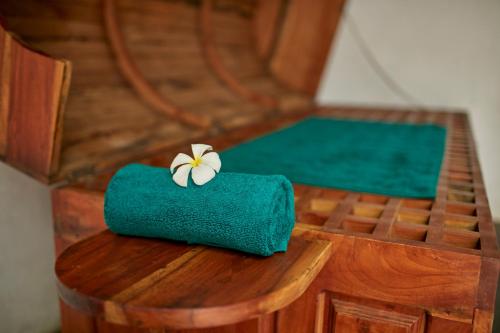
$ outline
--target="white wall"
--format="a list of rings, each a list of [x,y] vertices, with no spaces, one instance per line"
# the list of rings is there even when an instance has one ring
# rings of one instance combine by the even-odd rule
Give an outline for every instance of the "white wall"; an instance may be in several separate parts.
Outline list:
[[[405,105],[417,103],[426,106],[457,107],[467,109],[470,115],[493,215],[500,219],[500,4],[500,0],[415,0],[411,1],[391,0],[351,0],[346,9],[347,19],[343,20],[325,72],[317,99],[321,103],[351,103]],[[359,46],[359,34],[377,62],[392,79],[412,97],[410,101],[393,92],[381,78],[363,47]]]
[[[53,241],[49,191],[48,187],[40,184],[31,178],[5,165],[0,162],[0,332],[16,333],[21,332],[31,333],[46,332],[53,332],[59,327],[57,295],[53,277]]]

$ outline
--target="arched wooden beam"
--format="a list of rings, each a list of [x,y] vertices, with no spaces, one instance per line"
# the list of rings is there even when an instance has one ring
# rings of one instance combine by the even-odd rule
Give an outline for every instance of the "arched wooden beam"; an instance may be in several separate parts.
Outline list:
[[[119,68],[121,73],[145,102],[151,107],[166,114],[171,117],[188,125],[201,128],[206,128],[211,126],[212,120],[207,116],[193,114],[176,106],[170,101],[160,94],[146,79],[135,63],[126,46],[117,18],[114,0],[103,0],[103,14],[106,31]]]
[[[212,0],[203,0],[201,8],[200,23],[201,21],[201,42],[205,55],[207,61],[211,68],[220,80],[224,82],[230,90],[239,96],[251,102],[264,107],[271,108],[277,108],[279,103],[276,99],[270,96],[259,93],[247,87],[236,78],[232,74],[224,65],[219,54],[218,53],[214,42],[212,24]]]

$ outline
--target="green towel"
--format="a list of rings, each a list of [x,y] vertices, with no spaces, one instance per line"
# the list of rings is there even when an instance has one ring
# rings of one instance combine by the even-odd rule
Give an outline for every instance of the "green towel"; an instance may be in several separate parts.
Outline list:
[[[292,126],[237,146],[221,153],[222,171],[229,172],[241,172],[259,174],[282,174],[293,182],[316,186],[336,188],[354,191],[375,193],[402,197],[431,198],[435,197],[440,168],[444,152],[446,132],[444,128],[428,124],[410,124],[344,120],[321,118],[309,118]]]
[[[186,189],[173,183],[169,169],[152,167],[139,164],[131,164],[119,170],[113,177],[108,186],[105,196],[105,222],[114,233],[127,235],[162,238],[234,249],[259,255],[268,256],[278,251],[286,251],[288,243],[294,224],[294,200],[292,184],[284,177],[277,175],[268,176],[232,173],[220,173],[213,180],[202,186],[198,186],[191,182]]]

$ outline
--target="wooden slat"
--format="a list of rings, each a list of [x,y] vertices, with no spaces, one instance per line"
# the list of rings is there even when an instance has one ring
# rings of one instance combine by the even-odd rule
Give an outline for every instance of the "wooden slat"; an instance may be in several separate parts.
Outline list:
[[[271,62],[271,68],[274,75],[280,80],[292,88],[314,96],[320,80],[323,70],[342,11],[344,0],[316,0],[312,6],[309,0],[291,0],[288,7],[286,17],[282,27],[279,40]]]
[[[8,89],[3,85],[2,93],[8,93],[7,97],[2,99],[2,118],[7,118],[7,124],[5,146],[5,158],[7,162],[41,180],[46,182],[51,174],[57,170],[59,147],[61,135],[59,126],[69,85],[70,71],[69,63],[63,60],[57,60],[32,50],[15,39],[11,38],[10,51],[7,43],[2,50],[4,59],[2,72],[3,80],[8,80]]]
[[[8,34],[0,25],[0,156],[4,157],[6,152],[7,133],[9,109],[9,100],[10,94],[9,90],[10,86],[10,72],[11,62],[10,58],[11,52],[11,45],[12,39],[10,34]]]
[[[222,61],[214,43],[214,32],[212,26],[212,0],[203,0],[200,14],[201,22],[201,34],[202,44],[207,61],[216,75],[226,84],[228,88],[232,90],[236,94],[249,101],[258,105],[269,108],[275,108],[278,106],[278,102],[273,97],[253,91],[240,82],[225,66]]]

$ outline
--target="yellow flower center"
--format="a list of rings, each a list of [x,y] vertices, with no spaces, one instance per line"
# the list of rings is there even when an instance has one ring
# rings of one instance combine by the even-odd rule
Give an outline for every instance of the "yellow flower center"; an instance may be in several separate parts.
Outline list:
[[[201,157],[195,157],[195,158],[190,164],[194,167],[198,167],[200,165],[202,161]]]

